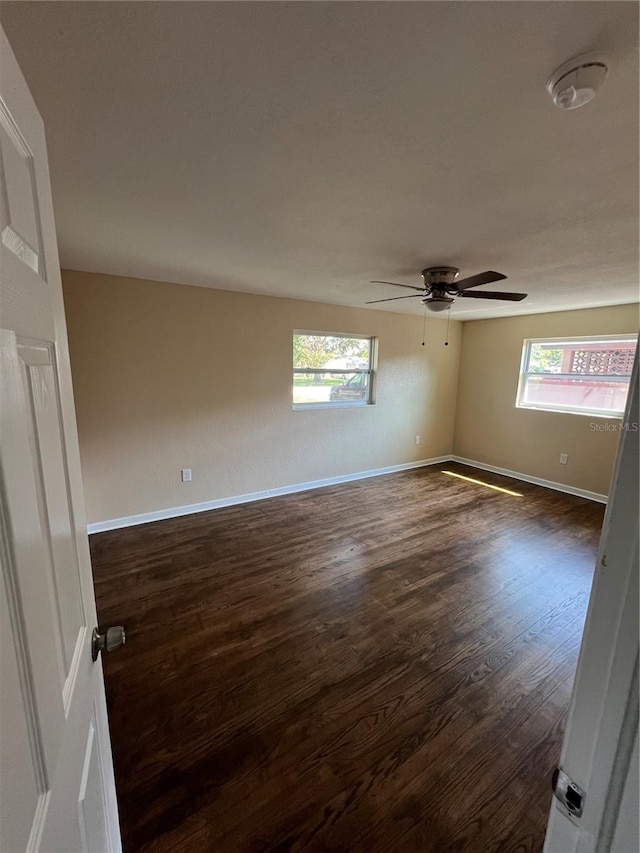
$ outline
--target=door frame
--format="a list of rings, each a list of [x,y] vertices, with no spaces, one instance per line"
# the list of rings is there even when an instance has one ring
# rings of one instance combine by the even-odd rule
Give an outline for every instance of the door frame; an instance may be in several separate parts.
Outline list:
[[[636,354],[625,415],[621,422],[621,434],[602,531],[592,589],[559,765],[585,793],[583,815],[579,818],[570,815],[554,797],[552,801],[543,853],[605,853],[612,849],[619,811],[629,779],[630,762],[638,729],[639,573],[639,403],[638,348]]]

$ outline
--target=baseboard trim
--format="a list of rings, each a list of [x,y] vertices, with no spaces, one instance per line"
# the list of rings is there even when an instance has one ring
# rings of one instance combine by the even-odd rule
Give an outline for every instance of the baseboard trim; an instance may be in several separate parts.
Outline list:
[[[565,493],[584,498],[601,503],[606,504],[608,500],[608,496],[594,492],[547,480],[535,477],[518,472],[454,455],[452,455],[450,460],[472,467],[513,478],[522,481]]]
[[[450,461],[452,456],[446,455],[408,463],[404,463],[377,469],[313,481],[231,497],[146,513],[93,523],[87,526],[88,535],[197,513],[216,509],[324,487],[432,465]]]
[[[446,455],[422,460],[329,478],[209,501],[93,523],[87,526],[88,534],[92,534],[139,525],[216,509],[324,487],[452,461],[472,467],[605,504],[609,498],[605,495],[524,474],[455,455]]]

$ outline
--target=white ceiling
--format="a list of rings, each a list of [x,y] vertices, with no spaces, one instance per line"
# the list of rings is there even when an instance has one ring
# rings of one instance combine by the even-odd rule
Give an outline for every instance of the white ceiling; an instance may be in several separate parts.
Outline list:
[[[529,292],[522,304],[458,300],[451,314],[458,320],[630,302],[638,299],[638,4],[629,2],[43,2],[3,2],[1,18],[46,124],[61,257],[63,267],[358,306],[367,300],[402,295],[396,288],[367,283],[375,277],[419,284],[419,270],[431,264],[460,266],[463,276],[491,268],[505,273],[509,280],[488,288]],[[545,80],[558,65],[584,50],[602,51],[611,70],[597,101],[573,113],[556,109],[545,91]],[[419,298],[382,304],[381,309],[421,313]]]

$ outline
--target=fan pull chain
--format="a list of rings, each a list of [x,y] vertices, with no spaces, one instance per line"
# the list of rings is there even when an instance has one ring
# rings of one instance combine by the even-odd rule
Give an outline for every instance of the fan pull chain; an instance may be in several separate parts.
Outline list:
[[[446,338],[445,341],[444,346],[448,346],[449,344],[448,340],[449,336],[449,332],[450,312],[450,308],[448,309],[447,318]]]
[[[426,322],[427,306],[425,303],[424,308],[423,322],[422,335],[422,345],[424,348],[425,344],[425,328]]]

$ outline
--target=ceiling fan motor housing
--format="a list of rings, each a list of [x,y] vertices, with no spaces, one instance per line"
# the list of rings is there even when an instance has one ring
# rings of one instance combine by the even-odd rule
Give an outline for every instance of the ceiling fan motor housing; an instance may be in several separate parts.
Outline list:
[[[424,269],[422,273],[425,288],[430,298],[423,300],[423,304],[427,304],[431,311],[436,311],[446,310],[454,300],[447,295],[456,295],[458,292],[455,282],[459,275],[459,269],[454,267],[443,267],[432,267]]]
[[[446,289],[452,286],[459,275],[459,269],[454,267],[443,267],[433,267],[427,268],[422,271],[423,280],[426,288],[437,289]]]

